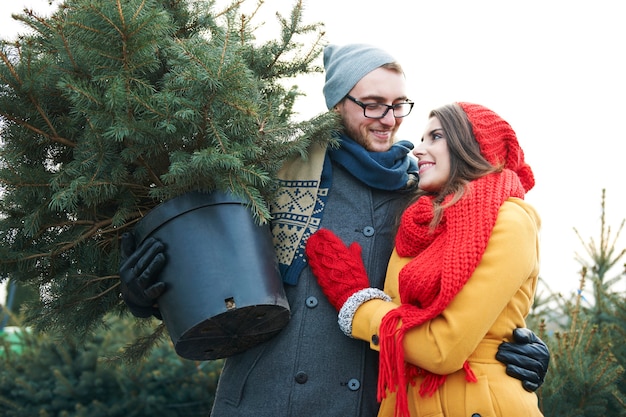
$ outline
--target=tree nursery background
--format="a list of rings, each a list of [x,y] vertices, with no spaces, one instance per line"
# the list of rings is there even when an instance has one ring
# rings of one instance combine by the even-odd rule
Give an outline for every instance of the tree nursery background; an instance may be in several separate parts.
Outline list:
[[[132,317],[118,295],[119,236],[160,201],[188,190],[231,188],[250,199],[250,207],[259,224],[269,220],[265,202],[272,192],[276,170],[286,158],[302,152],[313,140],[330,141],[336,121],[326,113],[304,122],[294,122],[293,105],[302,93],[292,80],[298,75],[322,71],[315,64],[325,42],[322,23],[304,23],[302,1],[291,3],[288,15],[276,14],[282,31],[277,39],[261,42],[254,35],[260,24],[253,20],[262,0],[244,13],[241,8],[247,0],[234,1],[226,8],[216,8],[215,1],[150,0],[65,0],[49,18],[27,11],[18,18],[34,32],[12,41],[1,41],[0,57],[0,280],[8,282],[9,294],[0,314],[0,409],[3,417],[62,416],[205,416],[209,414],[222,361],[190,361],[177,356],[159,320]],[[579,257],[579,291],[572,294],[553,293],[543,277],[528,324],[549,345],[552,357],[546,381],[537,393],[545,416],[626,416],[626,301],[624,291],[626,249],[616,247],[625,222],[613,228],[606,221],[605,191],[598,197],[601,226],[596,237],[578,235],[583,253]]]

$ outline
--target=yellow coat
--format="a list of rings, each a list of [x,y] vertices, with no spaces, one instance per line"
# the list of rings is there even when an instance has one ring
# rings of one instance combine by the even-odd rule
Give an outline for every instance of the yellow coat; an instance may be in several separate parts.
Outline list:
[[[511,341],[513,328],[526,327],[525,320],[532,304],[537,282],[539,267],[538,235],[540,220],[534,208],[521,199],[509,198],[502,206],[483,258],[467,283],[440,316],[408,331],[404,339],[405,360],[433,373],[448,375],[446,381],[432,397],[419,397],[420,378],[414,386],[409,386],[408,399],[411,416],[492,417],[496,416],[517,417],[541,416],[536,394],[525,391],[520,381],[506,375],[504,365],[495,359],[498,346],[504,341]],[[394,251],[389,263],[384,290],[392,298],[392,302],[375,299],[365,303],[358,308],[353,320],[352,336],[369,342],[372,349],[379,350],[377,343],[381,319],[401,302],[398,290],[398,272],[411,258],[402,258]],[[389,393],[381,405],[379,416],[394,417],[395,395]],[[477,384],[466,382],[462,365],[467,359],[478,380]]]

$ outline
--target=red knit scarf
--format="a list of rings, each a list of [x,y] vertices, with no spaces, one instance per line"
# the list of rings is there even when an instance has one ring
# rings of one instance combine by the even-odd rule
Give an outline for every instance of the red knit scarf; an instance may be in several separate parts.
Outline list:
[[[378,400],[382,401],[387,392],[397,392],[395,415],[408,416],[407,387],[409,383],[414,384],[414,377],[425,374],[425,379],[420,387],[420,396],[432,395],[445,380],[446,375],[437,375],[404,362],[403,338],[410,329],[438,316],[462,288],[475,270],[485,250],[501,206],[508,197],[524,198],[524,190],[516,174],[506,168],[502,173],[489,174],[469,183],[465,193],[459,201],[444,210],[442,220],[433,232],[429,225],[433,217],[433,197],[427,196],[421,197],[403,213],[396,240],[396,250],[401,257],[414,257],[399,273],[399,289],[402,305],[385,315],[380,325],[380,357],[378,389]],[[476,380],[467,362],[464,367],[468,381]],[[449,201],[452,196],[448,196],[444,203]]]

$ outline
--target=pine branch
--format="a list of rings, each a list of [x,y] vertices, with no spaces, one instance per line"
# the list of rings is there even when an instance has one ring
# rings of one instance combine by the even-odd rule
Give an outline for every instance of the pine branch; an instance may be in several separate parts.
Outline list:
[[[270,221],[268,202],[277,186],[276,174],[285,161],[296,156],[306,157],[308,145],[332,142],[337,126],[336,115],[329,111],[307,122],[293,122],[293,104],[301,94],[297,87],[284,88],[285,80],[320,70],[317,60],[324,44],[319,24],[303,24],[301,0],[296,2],[288,19],[276,15],[281,32],[278,39],[258,43],[253,21],[264,2],[259,2],[251,15],[239,14],[245,0],[236,1],[221,10],[213,11],[214,1],[110,0],[65,0],[53,15],[41,18],[30,11],[18,17],[35,32],[10,45],[4,42],[0,57],[0,119],[1,123],[0,180],[3,190],[0,213],[0,274],[32,287],[42,298],[25,304],[27,325],[79,339],[101,324],[106,313],[124,307],[118,296],[119,236],[132,228],[144,215],[163,201],[191,190],[227,190],[245,198],[257,223]]]

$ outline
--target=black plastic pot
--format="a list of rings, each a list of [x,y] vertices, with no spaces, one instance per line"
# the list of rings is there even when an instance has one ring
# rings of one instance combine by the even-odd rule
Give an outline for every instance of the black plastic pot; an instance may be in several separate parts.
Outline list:
[[[163,203],[152,210],[136,225],[134,232],[138,243],[151,236],[160,240],[166,245],[167,263],[159,278],[167,284],[166,292],[158,299],[159,308],[178,355],[191,360],[210,360],[231,356],[267,340],[277,334],[290,320],[290,311],[279,272],[269,227],[257,225],[244,201],[230,193],[215,192],[208,194],[198,192],[186,194]]]

